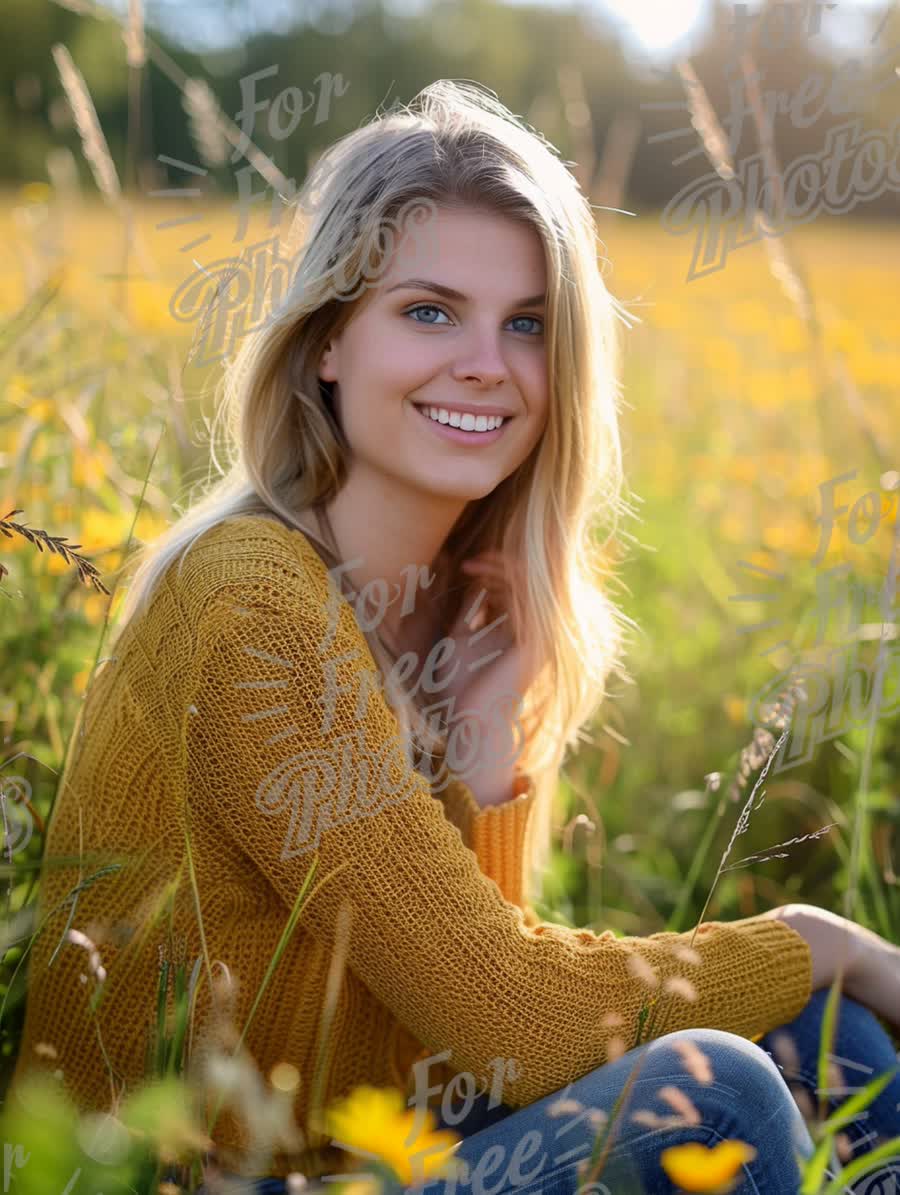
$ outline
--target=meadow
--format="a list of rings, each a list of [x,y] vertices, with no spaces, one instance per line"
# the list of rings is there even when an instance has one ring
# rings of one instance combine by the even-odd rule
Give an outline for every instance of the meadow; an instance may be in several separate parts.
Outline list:
[[[637,935],[752,915],[790,900],[822,905],[900,942],[897,835],[900,818],[900,669],[890,656],[878,716],[852,719],[853,691],[829,697],[830,732],[797,715],[811,749],[770,776],[737,842],[732,837],[757,772],[782,728],[761,716],[760,693],[788,685],[794,664],[820,659],[823,646],[852,642],[873,670],[881,638],[897,638],[893,622],[882,632],[879,604],[853,595],[878,593],[889,573],[900,490],[896,429],[900,423],[899,227],[828,216],[789,232],[775,248],[761,241],[733,251],[721,271],[686,281],[692,245],[665,232],[657,216],[600,213],[608,288],[640,320],[624,336],[622,429],[631,507],[617,537],[617,601],[637,627],[625,661],[633,680],[607,701],[588,741],[567,762],[560,777],[553,862],[537,912],[567,924]],[[60,195],[35,182],[0,199],[0,235],[9,246],[0,277],[0,517],[62,538],[96,569],[109,594],[81,575],[73,560],[8,530],[0,544],[3,752],[7,949],[0,965],[3,1066],[14,1060],[24,992],[21,918],[34,900],[43,836],[73,722],[123,595],[115,582],[132,546],[168,526],[209,473],[212,387],[223,361],[198,359],[198,318],[174,318],[170,303],[197,266],[227,259],[274,235],[265,209],[253,210],[247,235],[236,243],[237,211],[223,199],[130,201],[126,213],[82,194]],[[823,553],[822,503],[830,491],[838,511]],[[165,227],[167,221],[193,215],[190,225]],[[209,233],[201,248],[179,247]],[[854,699],[867,710],[864,684]]]

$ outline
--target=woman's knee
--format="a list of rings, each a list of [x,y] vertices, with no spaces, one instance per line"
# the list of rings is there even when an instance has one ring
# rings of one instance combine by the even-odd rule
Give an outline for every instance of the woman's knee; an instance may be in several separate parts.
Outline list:
[[[717,1110],[740,1110],[742,1114],[759,1114],[762,1120],[767,1120],[780,1109],[793,1105],[791,1093],[771,1056],[757,1044],[736,1034],[714,1028],[697,1028],[663,1035],[648,1044],[646,1058],[642,1067],[645,1089],[648,1084],[672,1085],[689,1094],[705,1123]]]
[[[768,1166],[796,1178],[796,1154],[809,1156],[814,1148],[800,1112],[774,1061],[760,1046],[738,1035],[707,1027],[666,1034],[625,1055],[612,1064],[617,1070],[613,1076],[609,1067],[598,1067],[576,1093],[582,1104],[599,1106],[609,1114],[613,1095],[629,1089],[615,1115],[619,1123],[610,1157],[623,1155],[656,1158],[662,1148],[692,1141],[711,1147],[723,1140],[738,1139],[752,1146]]]

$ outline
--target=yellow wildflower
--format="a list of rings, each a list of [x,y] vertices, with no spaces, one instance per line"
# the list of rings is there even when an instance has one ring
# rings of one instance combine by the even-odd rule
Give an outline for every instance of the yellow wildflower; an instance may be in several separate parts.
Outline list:
[[[371,1180],[360,1179],[340,1183],[340,1195],[379,1195],[379,1185]]]
[[[735,1140],[725,1140],[710,1148],[698,1143],[690,1143],[665,1149],[659,1157],[667,1176],[681,1189],[688,1192],[716,1192],[730,1189],[743,1164],[756,1158],[755,1148],[743,1142]]]
[[[72,679],[72,687],[74,692],[79,695],[85,692],[90,674],[90,669],[86,668],[75,674]]]
[[[746,716],[746,702],[740,697],[734,694],[729,694],[722,701],[722,705],[729,720],[736,726],[740,726],[744,725]]]
[[[364,1157],[380,1159],[390,1168],[404,1187],[447,1175],[452,1153],[462,1138],[448,1130],[434,1132],[434,1115],[430,1109],[407,1108],[400,1091],[394,1088],[380,1089],[364,1084],[355,1088],[347,1097],[332,1104],[325,1112],[326,1131],[330,1133],[337,1144]]]
[[[52,194],[52,188],[46,183],[37,181],[24,184],[19,189],[19,197],[27,203],[43,203],[48,201]]]

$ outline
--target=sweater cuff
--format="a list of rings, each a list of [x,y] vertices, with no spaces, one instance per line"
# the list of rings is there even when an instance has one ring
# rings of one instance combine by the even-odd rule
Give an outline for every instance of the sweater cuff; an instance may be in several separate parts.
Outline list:
[[[785,987],[789,997],[792,993],[798,1002],[797,1011],[789,1019],[794,1019],[807,1004],[812,994],[812,955],[810,946],[801,934],[786,923],[776,919],[771,923],[777,927],[785,939],[784,950],[784,965],[783,972]]]
[[[524,897],[527,861],[530,857],[528,837],[536,795],[533,778],[525,773],[516,773],[511,799],[499,804],[480,808],[472,824],[472,847],[483,870],[496,881],[505,899],[521,907]]]
[[[795,1019],[807,1004],[812,993],[812,957],[810,948],[803,936],[784,922],[766,917],[753,916],[728,922],[710,922],[701,924],[696,931],[701,936],[722,928],[730,932],[738,931],[753,947],[755,953],[759,951],[766,964],[759,969],[759,982],[768,992],[762,1033],[744,1032],[744,1036],[756,1041],[770,1031]]]
[[[530,848],[528,838],[536,796],[535,782],[529,773],[516,772],[510,798],[496,805],[480,806],[468,785],[459,780],[451,780],[441,795],[448,817],[460,829],[464,842],[475,854],[482,872],[496,882],[505,900],[522,907]]]

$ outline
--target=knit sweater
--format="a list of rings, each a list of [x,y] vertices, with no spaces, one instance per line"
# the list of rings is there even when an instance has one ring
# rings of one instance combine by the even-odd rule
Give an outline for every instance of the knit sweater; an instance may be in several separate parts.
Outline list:
[[[481,1090],[490,1087],[503,1060],[502,1101],[515,1109],[560,1089],[605,1061],[613,1038],[634,1045],[642,1006],[657,996],[651,1037],[692,1027],[714,1027],[754,1039],[797,1016],[811,994],[811,956],[805,940],[783,922],[755,917],[701,924],[689,951],[691,932],[625,937],[539,921],[523,898],[535,784],[519,771],[509,801],[482,808],[460,776],[414,770],[399,744],[399,724],[376,680],[381,676],[349,602],[337,592],[316,549],[304,534],[268,517],[239,515],[204,532],[165,574],[145,611],[130,622],[89,688],[47,835],[38,911],[43,930],[32,948],[24,1032],[12,1091],[27,1067],[60,1072],[66,1090],[84,1110],[113,1108],[113,1093],[140,1085],[156,1011],[160,958],[175,946],[189,965],[201,958],[190,1064],[198,1067],[210,1042],[236,1044],[314,858],[318,863],[297,922],[243,1040],[266,1085],[275,1063],[290,1063],[300,1075],[292,1106],[304,1149],[277,1149],[261,1168],[281,1176],[296,1168],[313,1177],[342,1168],[348,1156],[324,1136],[314,1112],[363,1082],[417,1092],[413,1063],[428,1060],[427,1087],[468,1072]],[[235,1170],[249,1139],[242,1118],[226,1103],[212,1133],[221,1163]],[[229,975],[233,1038],[215,1037],[212,993],[226,990],[207,976],[206,958],[215,976]],[[99,982],[83,947],[64,940],[51,967],[47,964],[69,925],[95,941],[107,976]],[[65,897],[112,858],[126,863],[81,889],[73,910]],[[675,976],[689,980],[696,999],[667,982]],[[103,990],[94,1021],[88,1002],[96,986]],[[49,859],[85,859],[49,867]]]

